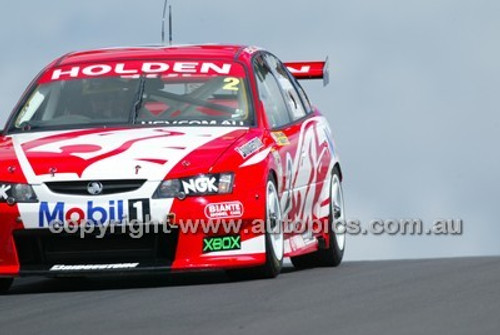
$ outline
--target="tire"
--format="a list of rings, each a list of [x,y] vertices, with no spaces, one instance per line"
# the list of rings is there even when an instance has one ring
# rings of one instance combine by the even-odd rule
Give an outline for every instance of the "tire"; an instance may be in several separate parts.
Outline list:
[[[6,293],[10,288],[14,280],[14,278],[0,278],[0,294]]]
[[[342,186],[340,180],[340,174],[337,168],[335,168],[332,173],[330,188],[330,209],[328,231],[329,248],[324,249],[320,249],[312,253],[307,254],[294,257],[291,257],[292,264],[297,268],[309,268],[321,266],[326,267],[335,267],[341,264],[343,258],[345,247],[345,231],[341,234],[337,234],[333,228],[334,225],[337,220],[342,223],[345,217],[344,214],[344,208]]]
[[[275,278],[281,271],[283,265],[284,251],[284,242],[282,222],[282,212],[275,181],[271,175],[266,183],[266,222],[265,237],[266,261],[264,265],[258,267],[230,270],[226,271],[227,275],[232,279],[238,280],[260,278]]]

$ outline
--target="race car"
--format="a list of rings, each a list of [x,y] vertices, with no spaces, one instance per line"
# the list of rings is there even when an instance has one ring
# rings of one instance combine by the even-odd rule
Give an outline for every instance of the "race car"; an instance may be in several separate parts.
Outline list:
[[[282,63],[277,57],[261,48],[235,45],[190,45],[100,49],[66,54],[49,64],[30,84],[9,118],[0,138],[0,288],[6,292],[15,277],[37,275],[52,277],[196,270],[226,270],[229,276],[237,278],[242,276],[272,278],[279,274],[286,256],[296,267],[337,266],[342,262],[345,244],[345,232],[332,223],[344,221],[342,173],[331,130],[324,116],[312,105],[297,79],[328,78],[327,62],[304,62]]]

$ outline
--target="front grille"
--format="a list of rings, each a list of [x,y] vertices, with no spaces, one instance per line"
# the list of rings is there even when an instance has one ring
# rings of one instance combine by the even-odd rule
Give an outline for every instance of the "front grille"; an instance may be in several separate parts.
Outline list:
[[[46,270],[56,264],[104,264],[138,262],[141,267],[167,267],[171,265],[174,259],[178,235],[176,231],[166,232],[156,232],[152,229],[140,238],[134,238],[125,232],[107,234],[102,238],[98,238],[97,235],[87,234],[82,239],[78,233],[63,233],[55,234],[46,229],[29,229],[27,230],[18,230],[13,233],[21,270],[27,271]]]
[[[53,192],[62,194],[79,195],[91,195],[88,191],[88,186],[90,182],[97,181],[101,183],[103,187],[102,192],[98,195],[100,195],[129,192],[139,189],[143,185],[146,180],[144,179],[133,179],[129,180],[99,180],[77,181],[49,182],[45,183],[49,189]]]

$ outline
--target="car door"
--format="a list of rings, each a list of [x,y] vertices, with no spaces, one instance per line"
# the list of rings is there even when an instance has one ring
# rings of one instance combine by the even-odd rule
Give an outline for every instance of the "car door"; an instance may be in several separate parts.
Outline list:
[[[273,150],[273,154],[278,166],[277,173],[278,191],[281,197],[281,206],[285,219],[291,211],[292,207],[292,196],[294,172],[293,165],[298,138],[298,133],[296,125],[292,125],[292,118],[282,90],[276,77],[265,59],[265,54],[260,54],[253,58],[253,66],[257,84],[259,98],[262,103],[269,126],[269,131],[275,142]]]
[[[310,227],[312,226],[313,220],[321,217],[317,205],[328,196],[325,192],[324,183],[328,176],[329,162],[331,158],[327,143],[324,140],[325,134],[324,125],[321,118],[314,117],[307,97],[300,86],[277,58],[270,54],[265,54],[264,59],[274,77],[278,83],[289,117],[289,123],[280,126],[272,129],[272,135],[278,143],[285,143],[278,148],[280,157],[286,164],[285,173],[287,194],[283,197],[282,210],[290,220],[295,221],[295,227],[298,232],[303,232],[302,236],[306,242],[313,239]]]

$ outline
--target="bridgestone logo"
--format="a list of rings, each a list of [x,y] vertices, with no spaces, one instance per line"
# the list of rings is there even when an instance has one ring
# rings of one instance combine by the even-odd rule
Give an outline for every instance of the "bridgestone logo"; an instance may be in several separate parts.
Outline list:
[[[50,268],[50,271],[75,271],[96,270],[100,270],[121,269],[125,269],[136,268],[140,263],[117,263],[115,264],[97,264],[75,265],[55,265]]]

